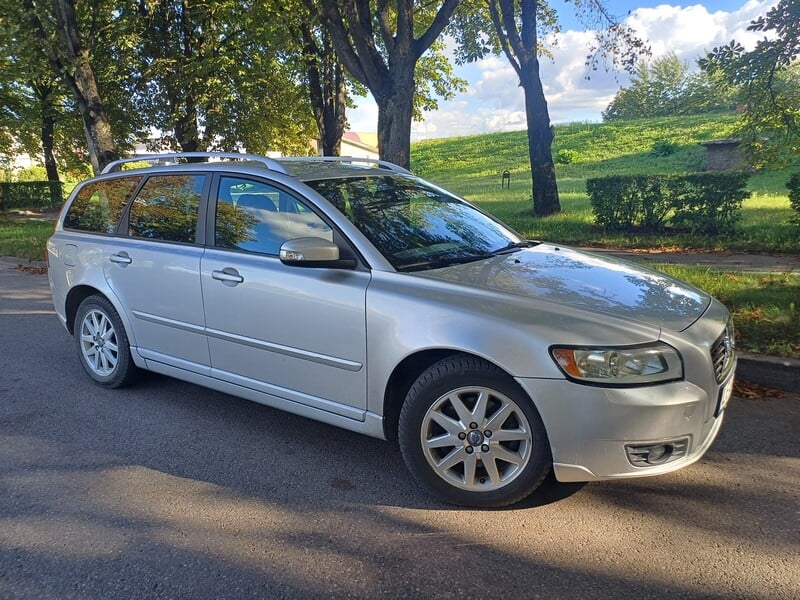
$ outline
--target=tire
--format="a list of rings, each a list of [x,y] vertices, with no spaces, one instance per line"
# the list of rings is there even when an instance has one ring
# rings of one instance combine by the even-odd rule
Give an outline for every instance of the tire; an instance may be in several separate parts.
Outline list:
[[[92,295],[83,300],[77,311],[74,326],[74,336],[80,361],[87,374],[99,385],[108,388],[117,388],[130,384],[138,371],[132,359],[128,338],[121,320],[113,305],[102,295]]]
[[[400,415],[398,437],[402,454],[408,468],[417,480],[433,494],[448,503],[472,507],[502,507],[521,501],[535,490],[551,470],[552,460],[545,428],[533,403],[512,378],[494,365],[475,357],[455,355],[437,362],[421,374],[408,392]]]

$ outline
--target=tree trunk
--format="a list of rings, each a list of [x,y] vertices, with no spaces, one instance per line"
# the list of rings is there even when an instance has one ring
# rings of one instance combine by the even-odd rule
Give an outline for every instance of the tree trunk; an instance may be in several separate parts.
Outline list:
[[[170,108],[173,115],[177,115],[175,119],[174,132],[175,138],[180,147],[182,152],[193,152],[205,150],[201,142],[198,124],[198,110],[193,98],[187,95]]]
[[[39,81],[35,81],[30,84],[38,99],[41,118],[41,141],[44,163],[48,180],[56,182],[60,181],[54,152],[55,142],[55,128],[56,118],[55,95],[54,86],[47,82]]]
[[[374,94],[378,110],[378,143],[380,159],[394,163],[406,169],[410,169],[410,141],[413,110],[414,81],[413,66],[410,70],[401,68],[396,69],[394,80],[387,83],[385,93]]]
[[[55,119],[52,114],[45,113],[43,117],[42,124],[41,137],[44,160],[44,164],[46,171],[47,177],[49,181],[59,181],[59,174],[57,169],[57,165],[54,153],[54,137]]]
[[[554,164],[552,154],[553,130],[550,123],[548,109],[540,77],[538,60],[533,60],[521,69],[521,84],[524,90],[527,122],[528,126],[527,130],[532,182],[533,213],[537,216],[545,216],[561,212]]]
[[[341,152],[341,142],[346,124],[346,89],[343,69],[335,54],[329,35],[325,30],[321,34],[322,48],[310,27],[306,23],[300,27],[310,99],[318,132],[323,156],[339,156]]]
[[[109,163],[120,158],[112,134],[110,120],[101,100],[92,69],[86,56],[82,56],[81,60],[72,76],[67,77],[68,82],[72,88],[83,120],[89,146],[90,157],[95,173],[99,172]]]
[[[329,61],[325,68],[326,86],[326,95],[323,116],[323,125],[322,148],[324,156],[339,156],[341,152],[341,142],[347,122],[346,115],[346,90],[344,73],[341,65],[333,54],[333,48],[327,48],[331,55],[325,60]]]

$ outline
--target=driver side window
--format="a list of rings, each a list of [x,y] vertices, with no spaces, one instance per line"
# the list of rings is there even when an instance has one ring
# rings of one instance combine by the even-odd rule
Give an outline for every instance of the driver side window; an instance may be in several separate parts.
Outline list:
[[[282,244],[287,240],[304,237],[318,237],[333,242],[333,230],[304,203],[285,191],[259,181],[232,177],[221,177],[217,196],[215,230],[215,246],[268,255],[277,255]]]

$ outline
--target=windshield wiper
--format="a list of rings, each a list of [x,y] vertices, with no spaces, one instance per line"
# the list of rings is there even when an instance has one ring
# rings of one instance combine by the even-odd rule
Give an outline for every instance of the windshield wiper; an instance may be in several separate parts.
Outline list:
[[[401,272],[435,269],[482,260],[494,256],[494,253],[486,253],[486,254],[462,256],[421,261],[400,266],[397,270]]]
[[[489,256],[493,256],[505,254],[521,249],[533,247],[542,243],[538,241],[526,240],[518,242],[513,242],[490,253],[489,252]]]
[[[427,270],[447,267],[452,265],[469,263],[510,253],[520,249],[532,247],[540,244],[542,242],[525,240],[518,242],[513,242],[492,252],[463,256],[420,261],[415,263],[411,263],[398,267],[398,271],[404,272],[409,271]]]

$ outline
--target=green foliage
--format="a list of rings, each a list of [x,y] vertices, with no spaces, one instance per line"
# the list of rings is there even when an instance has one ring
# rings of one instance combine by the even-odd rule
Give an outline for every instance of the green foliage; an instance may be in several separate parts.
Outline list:
[[[556,153],[556,157],[555,162],[562,165],[572,164],[578,160],[580,156],[578,152],[574,150],[568,149],[561,149]]]
[[[665,219],[671,207],[668,196],[662,191],[667,178],[656,176],[612,176],[605,178],[594,178],[586,180],[586,187],[590,200],[596,223],[606,229],[615,230],[640,227],[648,232],[663,229]]]
[[[673,52],[650,62],[640,61],[631,77],[630,86],[619,91],[603,113],[603,121],[625,120],[706,113],[732,109],[736,105],[739,92],[737,86],[732,86],[723,78],[704,72],[691,72],[687,62],[681,62]]]
[[[63,190],[60,182],[44,181],[20,181],[16,182],[0,182],[0,210],[40,208],[54,208],[60,206],[63,201]]]
[[[749,175],[741,172],[703,173],[683,175],[641,176],[614,176],[587,180],[586,185],[595,219],[598,225],[613,230],[627,229],[638,227],[646,231],[656,231],[663,230],[667,221],[674,227],[688,229],[692,234],[713,235],[732,232],[739,219],[742,201],[751,194],[745,188]]]
[[[746,143],[744,147],[755,159],[755,165],[786,165],[788,158],[800,153],[800,64],[797,59],[800,55],[800,0],[781,0],[767,12],[751,23],[747,31],[765,33],[753,49],[746,52],[743,46],[735,40],[726,45],[714,48],[700,63],[701,68],[708,73],[724,78],[732,84],[742,86],[745,91],[746,110],[743,115],[742,136]]]
[[[744,172],[693,173],[670,179],[669,188],[670,203],[674,212],[670,220],[674,226],[689,229],[691,234],[712,235],[732,233],[741,217],[742,202],[751,195],[746,186],[750,175]]]
[[[673,155],[679,147],[677,143],[666,139],[660,139],[655,142],[652,147],[650,153],[652,156],[659,157],[664,157]]]

